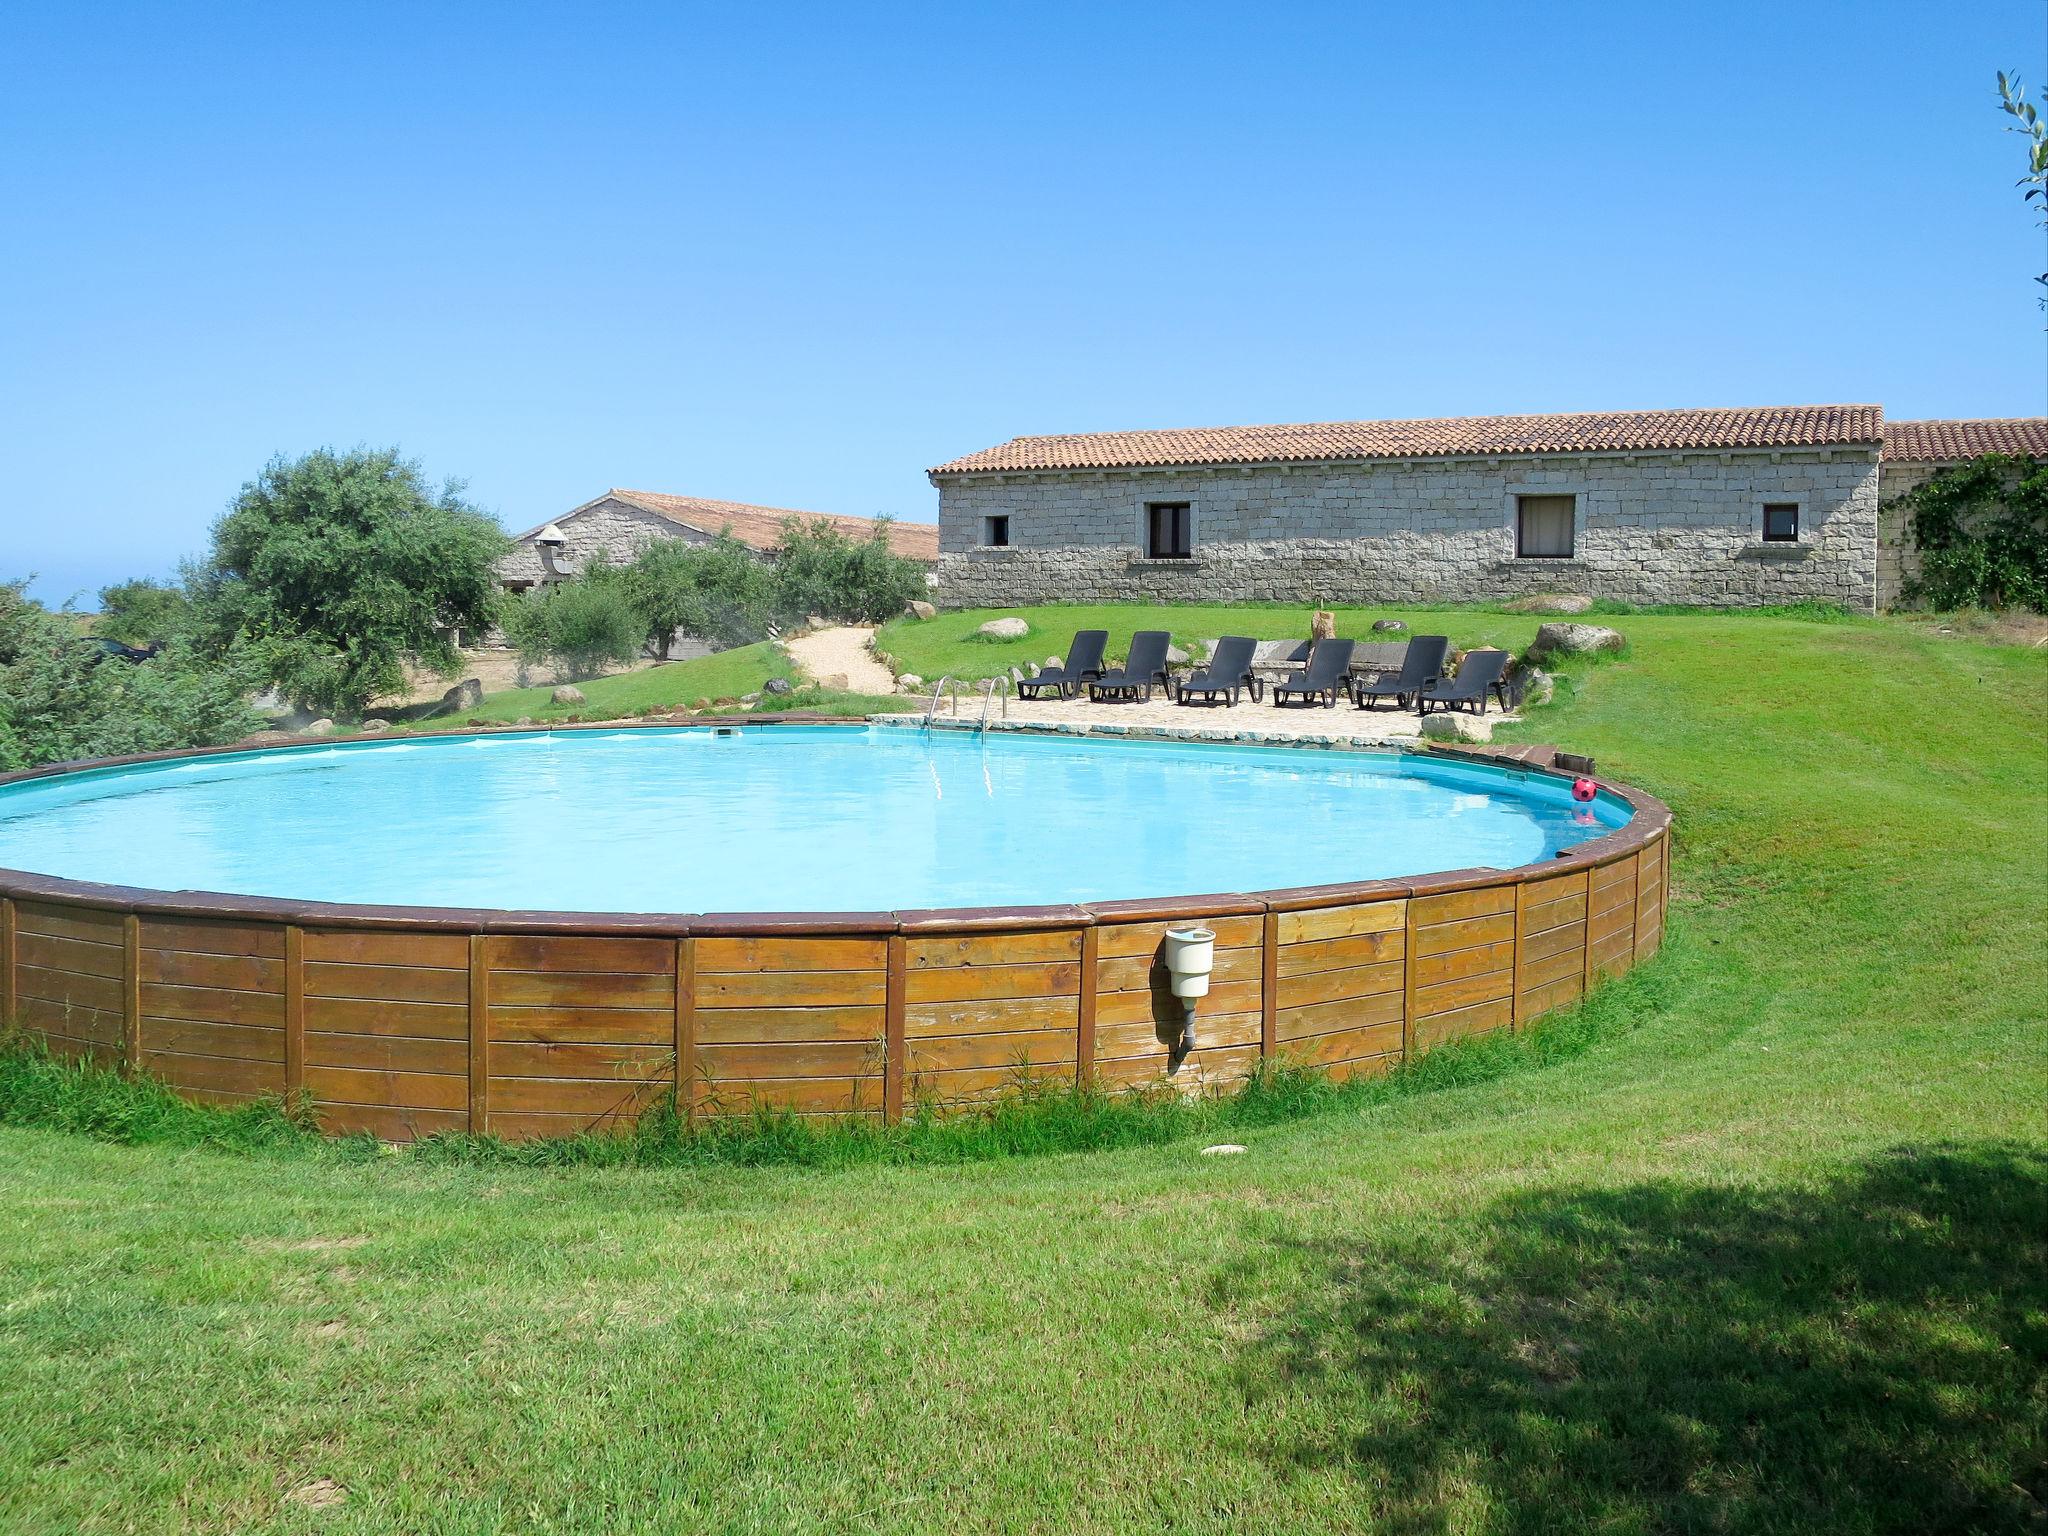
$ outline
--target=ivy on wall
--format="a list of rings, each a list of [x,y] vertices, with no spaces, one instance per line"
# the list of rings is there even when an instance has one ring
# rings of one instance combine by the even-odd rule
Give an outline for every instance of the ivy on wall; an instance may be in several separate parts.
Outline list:
[[[1911,539],[1920,556],[1920,571],[1905,583],[1905,600],[1939,609],[2021,607],[2048,613],[2048,463],[2030,456],[1985,455],[1965,464],[1943,468],[1922,485],[1898,497],[1893,504],[1909,510]]]

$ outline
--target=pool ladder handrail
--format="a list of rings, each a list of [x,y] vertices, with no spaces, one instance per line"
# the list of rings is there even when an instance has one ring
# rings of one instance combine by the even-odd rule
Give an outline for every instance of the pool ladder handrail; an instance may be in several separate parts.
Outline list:
[[[958,716],[959,680],[950,674],[941,677],[934,687],[933,694],[923,717],[922,728],[928,731],[932,723],[942,696],[947,695],[950,700],[950,714]]]
[[[980,719],[977,729],[977,734],[985,734],[989,721],[989,712],[999,692],[1002,698],[1002,720],[1008,721],[1008,705],[1011,693],[1011,680],[1006,673],[982,681],[983,705]]]

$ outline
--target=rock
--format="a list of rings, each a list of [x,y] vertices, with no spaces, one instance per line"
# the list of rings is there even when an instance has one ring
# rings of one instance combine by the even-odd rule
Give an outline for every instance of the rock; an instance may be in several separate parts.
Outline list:
[[[1027,678],[1036,678],[1042,670],[1036,662],[1028,662],[1025,667],[1025,674]]]
[[[850,681],[847,674],[829,674],[820,681],[820,686],[825,689],[839,691],[848,691],[850,687]]]
[[[781,696],[790,694],[793,690],[793,685],[787,678],[770,678],[764,685],[764,692],[772,695]]]
[[[323,717],[310,722],[299,729],[298,734],[302,736],[321,737],[332,735],[337,730],[333,719]]]
[[[712,707],[712,700],[707,697],[700,697],[691,701],[689,708],[695,713]]]
[[[1384,633],[1405,632],[1408,628],[1405,622],[1395,619],[1383,619],[1374,622],[1371,627],[1374,632]]]
[[[740,704],[750,706],[756,704],[760,699],[762,695],[758,692],[753,692],[741,696],[739,700]]]
[[[905,607],[908,616],[923,621],[934,619],[938,612],[933,604],[920,600],[910,600]]]
[[[556,704],[579,704],[587,702],[586,696],[581,689],[573,685],[563,685],[555,688],[551,695],[551,701]]]
[[[1591,596],[1568,594],[1539,594],[1509,602],[1503,605],[1504,611],[1527,614],[1577,615],[1589,611],[1593,603]]]
[[[1191,661],[1191,656],[1187,651],[1176,645],[1169,644],[1166,655],[1169,666],[1181,666],[1188,665]]]
[[[428,713],[429,718],[475,710],[481,706],[484,694],[480,679],[468,678],[459,682],[445,692],[438,703]]]
[[[1514,674],[1521,688],[1521,704],[1525,706],[1538,706],[1550,703],[1555,696],[1555,680],[1551,674],[1539,668],[1521,666]]]
[[[1030,633],[1027,621],[1020,617],[1002,617],[984,623],[978,627],[977,633],[991,639],[1008,641],[1025,638]]]
[[[1044,666],[1048,668],[1058,668],[1063,666],[1064,662],[1063,658],[1057,656],[1047,657]]]
[[[518,727],[532,727],[535,723],[531,716],[521,716],[513,723]]]
[[[1243,1144],[1221,1143],[1203,1147],[1198,1155],[1207,1156],[1227,1156],[1240,1155],[1246,1152],[1247,1148]]]
[[[1532,662],[1544,661],[1554,656],[1619,652],[1627,647],[1625,637],[1618,631],[1607,627],[1580,623],[1546,623],[1540,626],[1536,638],[1527,649],[1526,656]]]
[[[1436,712],[1424,718],[1419,727],[1419,734],[1426,739],[1446,742],[1483,743],[1491,740],[1493,724],[1487,719],[1459,712]]]
[[[360,722],[358,730],[363,733],[374,733],[388,731],[391,727],[390,721],[381,718],[371,717]]]
[[[1024,680],[1024,674],[1021,669],[1013,666],[1009,671],[1008,675],[1009,681],[1013,689]]]
[[[912,673],[904,673],[898,679],[898,687],[901,692],[912,693],[922,691],[926,681],[919,675]]]
[[[1312,612],[1310,629],[1311,639],[1335,639],[1335,618],[1332,612],[1319,609]]]

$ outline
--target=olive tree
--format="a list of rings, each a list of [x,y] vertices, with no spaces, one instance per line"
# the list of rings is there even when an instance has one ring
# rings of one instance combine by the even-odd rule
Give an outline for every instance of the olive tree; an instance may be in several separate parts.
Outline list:
[[[672,638],[677,631],[702,639],[719,650],[763,640],[778,617],[776,579],[768,567],[729,531],[702,545],[667,539],[648,544],[624,570],[625,584],[645,623],[647,635],[662,660],[668,659]]]
[[[373,699],[404,690],[408,664],[451,675],[461,661],[450,636],[457,627],[481,629],[493,623],[498,602],[493,566],[510,544],[494,520],[462,499],[458,481],[431,490],[418,465],[391,449],[358,448],[345,453],[322,448],[297,459],[276,458],[239,493],[213,531],[211,552],[190,577],[202,641],[214,655],[244,654],[267,681],[304,706],[354,717]]]

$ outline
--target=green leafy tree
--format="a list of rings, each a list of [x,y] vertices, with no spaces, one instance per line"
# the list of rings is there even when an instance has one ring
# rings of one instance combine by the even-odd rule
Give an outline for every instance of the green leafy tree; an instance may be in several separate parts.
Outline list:
[[[504,607],[504,632],[524,665],[550,660],[561,674],[576,680],[598,675],[608,664],[629,662],[639,657],[648,629],[646,617],[636,604],[624,570],[599,563],[577,578],[529,592]]]
[[[763,640],[778,616],[778,592],[775,574],[748,548],[726,530],[709,543],[693,544],[672,538],[647,545],[624,571],[627,586],[647,625],[648,638],[663,661],[668,659],[673,635],[678,631],[700,638],[719,650]]]
[[[214,530],[210,557],[191,577],[200,635],[211,656],[242,655],[295,702],[326,712],[355,717],[372,699],[404,690],[408,664],[451,675],[461,660],[450,639],[454,629],[485,629],[494,623],[499,599],[492,565],[511,546],[494,520],[462,499],[457,481],[431,491],[418,465],[389,450],[356,449],[343,454],[323,448],[295,460],[277,459],[243,489]]]
[[[2002,71],[1996,76],[2001,109],[2016,120],[2007,129],[2021,134],[2028,140],[2028,173],[2015,184],[2023,190],[2023,201],[2037,204],[2043,226],[2048,228],[2048,124],[2043,123],[2035,106],[2026,100],[2022,84],[2017,74],[2009,77]],[[2037,276],[2036,282],[2048,287],[2048,272]],[[2048,295],[2040,301],[2048,308]]]
[[[95,634],[137,647],[166,642],[184,630],[190,617],[190,602],[182,586],[142,578],[103,588],[99,594],[100,612],[93,626]]]
[[[0,584],[0,771],[74,759],[228,743],[250,734],[260,723],[245,699],[253,678],[236,658],[206,659],[175,638],[157,658],[138,664],[106,656],[93,638],[81,634],[68,615],[52,613],[25,595],[25,582]]]
[[[794,618],[814,615],[847,623],[878,623],[900,614],[907,603],[925,592],[924,569],[918,562],[894,554],[887,541],[888,519],[880,519],[868,536],[855,540],[821,519],[790,518],[783,523],[781,548],[773,564],[783,612]]]
[[[2048,464],[2028,456],[1993,455],[1941,470],[1922,485],[1894,500],[1909,511],[1911,537],[1920,554],[1920,571],[1906,584],[1905,598],[1940,609],[2022,607],[2048,613]]]

